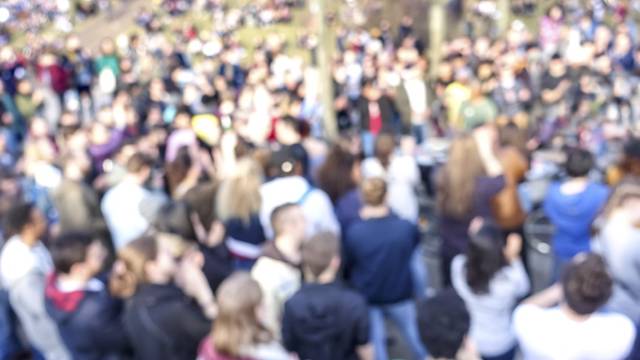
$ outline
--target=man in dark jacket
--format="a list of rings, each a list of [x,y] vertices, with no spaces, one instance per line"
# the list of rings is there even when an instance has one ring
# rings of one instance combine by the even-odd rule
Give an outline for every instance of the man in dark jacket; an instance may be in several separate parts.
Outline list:
[[[61,235],[50,247],[56,272],[49,276],[45,293],[47,311],[58,327],[62,338],[73,359],[118,359],[127,358],[129,353],[129,342],[122,328],[122,303],[110,296],[105,282],[96,276],[102,268],[107,252],[100,241],[82,233],[69,233]]]
[[[302,263],[304,275],[307,282],[285,305],[282,332],[284,345],[289,351],[297,353],[300,359],[324,360],[341,359],[346,360],[373,359],[373,348],[369,343],[369,324],[367,304],[361,295],[336,281],[336,276],[340,268],[339,245],[338,237],[330,233],[320,233],[302,244]]]
[[[362,184],[362,196],[365,204],[360,213],[361,220],[354,223],[347,230],[343,246],[346,278],[353,287],[366,298],[369,305],[369,316],[371,325],[370,338],[375,348],[376,359],[387,360],[385,328],[384,318],[391,318],[409,345],[415,360],[424,360],[426,352],[419,338],[416,322],[416,309],[413,300],[414,291],[410,266],[410,260],[420,239],[417,226],[393,214],[386,204],[386,182],[380,178],[369,178]]]

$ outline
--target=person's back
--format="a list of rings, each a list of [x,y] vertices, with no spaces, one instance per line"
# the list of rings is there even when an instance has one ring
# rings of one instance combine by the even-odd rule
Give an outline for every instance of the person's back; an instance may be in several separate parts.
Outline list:
[[[270,216],[273,210],[283,204],[291,203],[300,205],[304,211],[307,221],[307,235],[310,236],[322,231],[340,232],[339,224],[336,218],[331,201],[325,192],[312,186],[302,175],[302,166],[291,152],[286,148],[273,154],[271,159],[272,165],[277,173],[278,177],[262,185],[260,191],[262,202],[260,210],[260,219],[267,239],[272,238],[274,232],[270,222]]]
[[[556,229],[553,239],[554,252],[557,258],[565,262],[581,251],[590,251],[591,226],[597,215],[605,203],[609,194],[609,190],[606,186],[589,181],[587,177],[593,165],[593,157],[587,150],[575,149],[568,153],[566,169],[570,179],[562,183],[552,184],[547,193],[544,203],[544,211]]]
[[[416,194],[416,189],[419,183],[419,170],[416,162],[413,157],[406,155],[394,155],[395,145],[393,137],[387,134],[382,134],[377,139],[375,145],[375,151],[376,157],[366,159],[362,164],[362,174],[364,178],[377,177],[381,177],[385,179],[388,185],[388,203],[390,207],[398,216],[409,221],[416,223],[418,219],[419,207]]]
[[[108,190],[101,202],[101,209],[112,236],[115,247],[119,249],[137,237],[143,234],[149,226],[149,222],[143,215],[140,208],[142,203],[150,198],[150,192],[141,185],[147,180],[150,174],[150,169],[152,164],[152,160],[141,154],[134,154],[127,163],[127,175],[119,184]]]
[[[636,333],[635,326],[626,316],[615,313],[598,311],[609,299],[612,289],[612,282],[603,259],[599,256],[592,254],[580,254],[567,266],[561,285],[556,285],[532,297],[516,308],[514,315],[514,327],[524,359],[594,360],[625,359],[631,350]]]
[[[517,302],[529,289],[530,285],[519,254],[522,244],[522,239],[516,235],[509,236],[507,242],[503,241],[504,236],[496,225],[484,224],[477,232],[472,233],[467,256],[461,254],[455,258],[452,264],[452,285],[457,292],[464,301],[471,315],[471,328],[470,335],[476,344],[481,355],[487,357],[513,356],[516,344],[516,339],[511,327],[511,314]]]
[[[361,188],[365,205],[360,212],[361,220],[352,224],[348,230],[343,243],[344,273],[346,279],[355,290],[365,297],[369,306],[370,336],[376,355],[376,359],[387,359],[385,327],[385,318],[392,320],[408,344],[415,359],[422,359],[427,353],[418,338],[418,330],[414,323],[415,313],[415,305],[413,298],[415,291],[412,273],[412,257],[420,239],[419,232],[416,225],[395,216],[386,204],[386,184],[383,178],[371,178],[364,181]]]
[[[376,304],[386,304],[408,299],[412,297],[412,281],[409,261],[419,240],[419,232],[415,225],[392,214],[388,214],[387,216],[362,220],[356,222],[349,227],[345,239],[345,261],[348,271],[348,279],[352,286],[368,298],[369,303]]]
[[[299,289],[301,282],[301,274],[299,269],[300,253],[300,247],[305,236],[306,224],[304,212],[300,205],[293,204],[285,204],[275,208],[271,215],[271,222],[276,235],[275,240],[266,244],[261,255],[251,270],[251,276],[259,284],[263,294],[262,298],[264,317],[264,322],[268,329],[278,337],[280,333],[282,313],[285,302]]]
[[[369,325],[367,305],[361,295],[347,288],[335,279],[340,267],[339,240],[333,235],[325,233],[315,236],[304,243],[302,253],[302,266],[304,270],[306,282],[299,291],[286,302],[283,317],[283,343],[288,350],[296,353],[301,359],[324,360],[340,359],[349,360],[363,358],[370,353],[369,338]]]

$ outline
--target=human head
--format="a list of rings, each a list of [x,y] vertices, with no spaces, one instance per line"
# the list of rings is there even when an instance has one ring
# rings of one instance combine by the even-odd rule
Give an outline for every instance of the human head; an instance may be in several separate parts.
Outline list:
[[[445,290],[434,297],[418,304],[417,315],[417,319],[421,340],[433,358],[455,359],[457,355],[464,346],[466,338],[470,328],[470,316],[462,299],[452,289]]]
[[[19,235],[23,238],[23,241],[35,242],[41,238],[45,233],[47,228],[47,223],[45,218],[41,211],[33,204],[31,203],[22,202],[15,205],[9,209],[5,221],[4,231],[8,236]]]
[[[503,234],[498,227],[494,224],[484,221],[480,229],[470,234],[470,239],[467,252],[466,277],[467,283],[474,293],[479,294],[486,294],[489,290],[489,283],[496,273],[507,264],[504,252],[505,243]]]
[[[276,239],[283,236],[294,239],[301,242],[305,238],[306,222],[304,212],[298,204],[288,203],[279,206],[274,209],[271,214],[271,223]]]
[[[298,176],[303,174],[303,165],[290,146],[285,146],[280,149],[272,153],[270,158],[268,175],[275,177]]]
[[[438,182],[437,201],[438,208],[443,215],[459,218],[467,217],[471,209],[473,193],[475,188],[475,180],[478,176],[482,176],[486,173],[483,161],[479,156],[477,143],[472,135],[466,134],[453,140],[449,152],[447,164],[440,171]]]
[[[127,160],[126,167],[127,173],[135,177],[142,183],[146,182],[150,175],[152,167],[154,163],[153,159],[147,155],[142,153],[135,153]]]
[[[212,333],[213,344],[216,351],[226,356],[237,357],[242,355],[241,350],[247,347],[272,340],[272,336],[266,328],[262,325],[258,315],[258,309],[262,300],[262,292],[259,285],[247,272],[236,272],[223,281],[217,292],[218,312]]]
[[[562,285],[565,302],[569,309],[580,315],[589,315],[595,312],[608,301],[612,293],[613,282],[611,277],[607,270],[605,261],[600,255],[592,254],[578,254],[572,261],[565,270],[562,280]]]
[[[333,281],[340,267],[340,258],[339,253],[340,249],[339,240],[335,234],[328,232],[323,232],[313,236],[304,242],[302,246],[301,261],[304,273],[307,281],[317,281],[323,274],[327,274],[329,281]]]
[[[62,233],[50,244],[49,248],[54,265],[55,271],[58,275],[69,275],[84,281],[88,281],[102,270],[108,254],[107,250],[99,239],[93,238],[89,233],[76,232]]]
[[[296,143],[300,141],[300,135],[299,131],[300,121],[292,116],[284,116],[276,122],[276,135],[278,142],[284,145],[290,145]]]
[[[317,172],[317,180],[319,187],[326,192],[334,203],[338,201],[343,195],[357,187],[357,183],[359,179],[359,162],[357,158],[343,146],[336,144],[331,149],[324,163]]]
[[[365,205],[370,206],[382,206],[386,204],[387,186],[385,180],[379,177],[372,177],[364,180],[361,186],[362,199]]]
[[[574,148],[567,151],[567,157],[565,165],[565,169],[568,176],[574,178],[583,177],[587,176],[593,167],[594,163],[593,155],[587,150],[582,149],[578,148]]]
[[[384,133],[378,136],[375,142],[374,152],[376,157],[381,163],[385,168],[389,166],[392,154],[395,148],[395,141],[392,135]]]
[[[184,245],[178,237],[167,234],[158,234],[154,236],[146,235],[131,242],[119,251],[110,281],[110,287],[112,295],[124,298],[131,297],[141,284],[167,284],[173,279],[178,267],[178,258],[184,250]]]

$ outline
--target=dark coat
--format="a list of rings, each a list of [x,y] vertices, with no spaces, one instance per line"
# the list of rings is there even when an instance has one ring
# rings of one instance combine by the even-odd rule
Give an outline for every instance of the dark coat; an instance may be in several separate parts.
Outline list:
[[[386,133],[395,133],[399,130],[397,125],[398,113],[393,100],[387,96],[381,96],[378,102],[382,119],[382,128],[381,132]],[[368,131],[370,127],[369,100],[362,96],[357,101],[357,110],[360,122],[360,129],[364,131]]]
[[[51,275],[47,280],[45,305],[48,313],[57,325],[61,336],[73,359],[78,360],[129,359],[131,354],[129,340],[122,328],[122,314],[123,306],[122,302],[109,296],[105,282],[99,281],[103,288],[86,289],[78,291],[64,292],[57,288],[55,275]]]
[[[143,360],[167,359],[178,360],[192,360],[196,358],[199,343],[211,330],[211,322],[204,315],[196,303],[185,295],[175,285],[158,285],[148,284],[140,287],[134,296],[130,299],[125,312],[125,328],[131,340],[134,350],[136,359]]]

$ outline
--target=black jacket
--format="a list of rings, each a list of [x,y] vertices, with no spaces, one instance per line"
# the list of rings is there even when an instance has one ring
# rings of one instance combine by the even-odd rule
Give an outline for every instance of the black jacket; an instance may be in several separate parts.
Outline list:
[[[141,286],[133,297],[128,302],[125,313],[125,328],[131,340],[134,350],[136,359],[145,360],[165,359],[180,360],[192,360],[196,358],[199,343],[211,330],[211,322],[205,317],[196,303],[185,295],[175,285],[157,285],[149,284]]]
[[[111,297],[108,292],[105,283],[99,280],[93,281],[87,289],[78,291],[64,292],[57,287],[56,277],[52,275],[47,279],[46,296],[46,308],[48,313],[58,326],[61,336],[73,359],[78,360],[129,359],[131,354],[129,340],[122,330],[122,314],[123,306],[122,302]]]
[[[380,113],[382,120],[382,127],[381,132],[388,133],[396,133],[399,131],[398,112],[392,99],[387,96],[382,96],[378,101],[378,105],[380,109]],[[362,96],[357,101],[357,112],[359,116],[360,126],[360,130],[369,130],[370,126],[369,104],[369,100]]]

